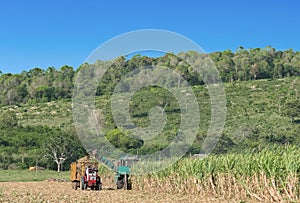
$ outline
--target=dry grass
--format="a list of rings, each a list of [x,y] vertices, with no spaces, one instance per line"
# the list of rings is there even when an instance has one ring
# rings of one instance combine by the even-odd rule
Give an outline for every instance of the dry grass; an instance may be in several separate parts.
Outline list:
[[[199,182],[199,179],[190,177],[185,179],[179,176],[174,175],[164,179],[155,178],[150,176],[140,177],[133,177],[133,186],[136,190],[145,191],[150,191],[153,193],[158,193],[162,192],[170,194],[178,194],[193,195],[213,197],[226,200],[230,202],[235,199],[243,202],[246,200],[256,202],[299,202],[298,193],[299,195],[298,186],[299,182],[297,177],[290,177],[284,185],[280,185],[274,178],[268,178],[263,173],[250,177],[241,177],[238,179],[229,174],[225,174],[214,177],[209,177],[205,180]]]

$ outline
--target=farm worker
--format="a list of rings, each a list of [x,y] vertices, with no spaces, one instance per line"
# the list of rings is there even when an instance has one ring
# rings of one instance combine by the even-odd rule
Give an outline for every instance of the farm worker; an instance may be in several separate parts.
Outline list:
[[[86,170],[87,181],[88,179],[89,181],[89,170],[90,166],[88,166]]]
[[[98,171],[98,170],[95,166],[93,169],[93,175],[96,176],[96,175]]]

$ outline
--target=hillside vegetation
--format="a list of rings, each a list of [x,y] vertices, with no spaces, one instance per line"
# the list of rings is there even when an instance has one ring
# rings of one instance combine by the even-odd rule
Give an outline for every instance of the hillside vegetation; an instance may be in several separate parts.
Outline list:
[[[299,102],[300,84],[300,69],[299,58],[300,54],[291,50],[283,51],[277,51],[270,47],[263,49],[254,49],[246,50],[239,48],[235,54],[229,51],[213,53],[202,57],[211,57],[219,71],[225,87],[227,103],[227,110],[225,128],[217,146],[212,153],[242,153],[247,149],[255,149],[272,145],[292,145],[299,146],[300,142],[298,135],[300,126],[299,118],[300,106]],[[73,123],[73,115],[71,99],[74,82],[79,70],[89,69],[90,64],[84,64],[75,72],[72,67],[65,66],[58,70],[51,68],[44,70],[37,68],[18,74],[4,74],[0,76],[0,103],[1,107],[0,128],[0,161],[0,168],[24,168],[37,164],[52,169],[62,164],[63,169],[67,169],[69,163],[85,153],[77,136]],[[131,118],[135,125],[144,127],[150,124],[149,111],[155,106],[159,106],[164,109],[167,116],[167,122],[161,133],[154,138],[144,142],[131,136],[130,132],[123,134],[120,129],[115,126],[111,111],[111,96],[117,83],[123,75],[130,72],[140,66],[153,65],[165,65],[181,73],[182,77],[191,84],[199,105],[201,122],[197,137],[187,154],[201,153],[201,147],[209,127],[211,106],[208,91],[201,78],[179,57],[173,54],[168,54],[159,58],[136,56],[127,61],[124,56],[116,59],[99,84],[96,93],[95,103],[96,109],[102,109],[98,119],[102,122],[106,138],[113,144],[124,151],[134,154],[149,154],[160,150],[165,147],[173,140],[179,129],[181,111],[178,102],[171,93],[162,88],[153,86],[139,90],[131,99],[129,107]],[[55,159],[51,156],[54,148],[59,146],[60,142],[68,152],[63,163],[55,163]],[[187,56],[193,56],[193,52],[178,54],[183,58]]]

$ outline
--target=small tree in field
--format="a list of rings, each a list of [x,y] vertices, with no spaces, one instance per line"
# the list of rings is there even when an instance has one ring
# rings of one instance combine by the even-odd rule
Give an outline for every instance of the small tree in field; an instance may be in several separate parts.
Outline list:
[[[73,140],[67,135],[61,135],[59,136],[53,136],[47,140],[47,143],[45,143],[44,148],[45,152],[45,156],[49,158],[57,164],[57,170],[58,172],[62,171],[62,166],[64,162],[68,159],[72,157],[76,150],[76,146]]]

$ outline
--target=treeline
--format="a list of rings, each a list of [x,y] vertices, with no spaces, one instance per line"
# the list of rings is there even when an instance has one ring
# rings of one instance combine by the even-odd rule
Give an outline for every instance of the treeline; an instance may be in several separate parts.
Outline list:
[[[263,79],[270,79],[281,78],[300,75],[300,52],[296,52],[291,49],[283,51],[277,51],[271,47],[250,49],[246,49],[239,47],[235,53],[229,50],[219,52],[215,52],[207,55],[203,53],[203,57],[210,57],[213,61],[220,74],[223,82],[230,82]],[[0,105],[10,105],[22,103],[32,103],[55,100],[62,98],[71,98],[75,80],[79,70],[83,69],[88,64],[83,64],[76,70],[72,67],[68,66],[64,66],[59,69],[51,67],[45,70],[38,68],[34,68],[28,71],[24,71],[19,74],[0,74]],[[161,65],[169,67],[177,71],[184,79],[188,81],[190,85],[199,85],[203,84],[203,79],[182,59],[185,57],[194,53],[191,52],[176,54],[169,53],[159,58],[151,58],[144,56],[137,55],[128,60],[124,57],[120,57],[116,59],[110,69],[106,72],[102,78],[97,91],[97,95],[103,95],[112,93],[116,85],[125,74],[141,66],[156,65]]]
[[[57,70],[53,67],[50,67],[46,70],[38,68],[34,68],[28,71],[24,71],[19,74],[10,74],[10,73],[1,75],[0,80],[0,105],[10,105],[20,103],[34,102],[47,100],[46,101],[54,100],[61,98],[70,98],[71,96],[73,85],[75,72],[73,68],[69,66],[64,66]]]

